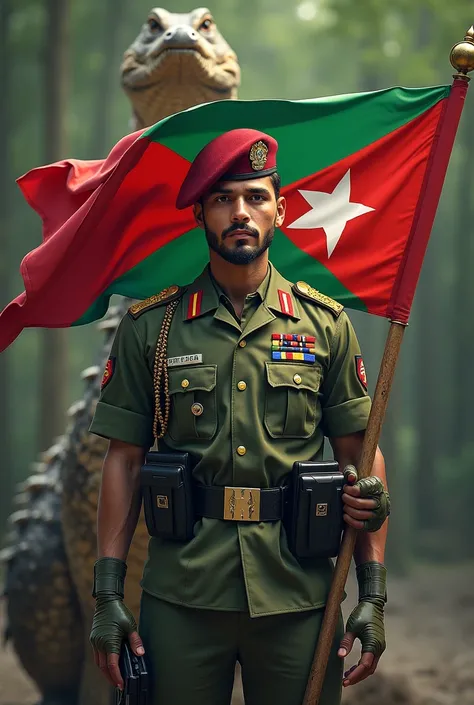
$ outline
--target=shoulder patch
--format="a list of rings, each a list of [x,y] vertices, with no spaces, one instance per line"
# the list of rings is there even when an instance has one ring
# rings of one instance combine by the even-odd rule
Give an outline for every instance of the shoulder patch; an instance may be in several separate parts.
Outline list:
[[[298,295],[331,310],[334,315],[338,317],[344,308],[343,305],[331,298],[323,294],[303,281],[299,281],[291,287]]]
[[[175,285],[173,285],[164,289],[160,292],[142,301],[136,303],[129,307],[128,312],[132,318],[136,319],[145,311],[168,303],[182,296],[186,288]]]
[[[101,383],[101,390],[103,390],[111,380],[114,373],[115,369],[116,358],[113,356],[109,356],[106,365],[103,375]]]

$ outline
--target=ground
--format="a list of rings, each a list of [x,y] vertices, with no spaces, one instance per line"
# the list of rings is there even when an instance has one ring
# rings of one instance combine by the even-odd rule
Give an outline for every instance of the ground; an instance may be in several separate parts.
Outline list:
[[[474,603],[472,589],[474,582],[474,566],[439,567],[419,568],[409,580],[389,578],[389,599],[386,614],[388,648],[379,665],[378,673],[361,685],[347,690],[344,695],[344,705],[474,705]],[[20,668],[9,646],[0,650],[0,705],[32,705],[38,701],[37,693]],[[346,607],[354,604],[353,586],[350,586]],[[234,705],[243,702],[237,694]],[[351,666],[355,659],[349,659]]]

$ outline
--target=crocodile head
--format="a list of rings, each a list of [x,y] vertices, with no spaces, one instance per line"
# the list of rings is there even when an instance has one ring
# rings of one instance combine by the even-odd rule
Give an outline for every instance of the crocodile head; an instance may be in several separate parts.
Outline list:
[[[121,69],[122,85],[132,104],[136,129],[146,127],[173,113],[201,103],[237,97],[237,90],[240,80],[240,69],[236,55],[220,33],[208,8],[198,8],[186,14],[171,13],[161,8],[153,8],[150,13],[137,38],[125,53]]]

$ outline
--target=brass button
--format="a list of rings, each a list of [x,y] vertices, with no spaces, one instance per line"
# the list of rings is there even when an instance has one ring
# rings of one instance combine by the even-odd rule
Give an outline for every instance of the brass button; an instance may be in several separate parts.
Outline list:
[[[203,405],[199,403],[194,403],[191,407],[191,411],[193,415],[198,416],[202,415],[204,408],[203,410]]]
[[[242,348],[244,348],[245,347],[247,343],[246,340],[242,340],[239,342],[239,346]]]
[[[245,447],[246,446],[238,446],[237,449],[237,454],[241,456],[245,455],[247,451]]]
[[[295,374],[293,378],[294,382],[297,384],[301,384],[302,380],[301,376],[299,374]]]
[[[245,382],[246,381],[239,381],[237,385],[237,386],[240,391],[244,391],[246,389],[247,385]]]
[[[184,379],[181,381],[181,385],[183,388],[187,388],[189,385],[189,381],[188,379]]]

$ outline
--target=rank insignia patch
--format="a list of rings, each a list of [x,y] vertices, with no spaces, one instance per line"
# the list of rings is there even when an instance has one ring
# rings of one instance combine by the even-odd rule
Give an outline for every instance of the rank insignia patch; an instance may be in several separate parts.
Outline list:
[[[101,383],[101,391],[105,388],[112,378],[115,368],[115,363],[116,359],[114,356],[110,356],[107,361]]]
[[[295,334],[272,334],[271,346],[272,356],[272,360],[289,360],[315,363],[315,337]]]
[[[187,320],[192,319],[200,315],[202,302],[203,290],[199,290],[199,291],[191,293],[188,304],[187,315]]]
[[[293,302],[290,293],[279,289],[278,292],[279,300],[280,304],[280,308],[282,312],[290,316],[294,316]]]
[[[363,360],[362,355],[356,355],[355,358],[356,370],[357,376],[359,380],[363,387],[367,390],[368,385],[367,382],[367,378],[365,366]]]

